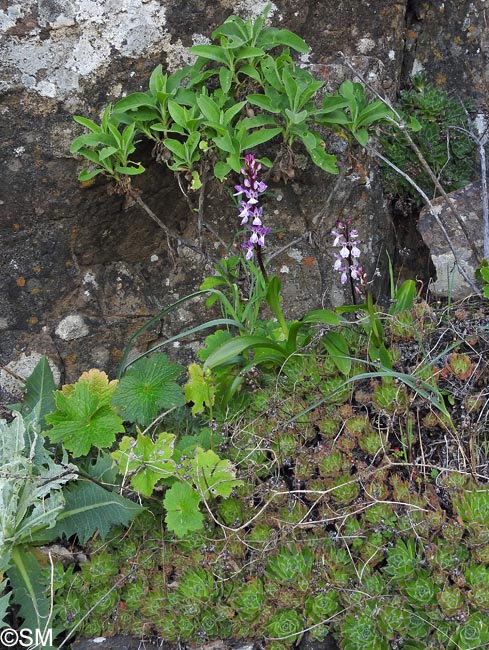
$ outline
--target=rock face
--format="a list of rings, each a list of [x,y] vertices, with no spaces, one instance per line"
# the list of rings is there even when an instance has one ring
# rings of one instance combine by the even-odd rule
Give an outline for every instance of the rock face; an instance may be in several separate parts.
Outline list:
[[[81,164],[68,153],[71,140],[81,132],[71,116],[81,114],[98,119],[103,106],[129,92],[146,89],[150,71],[159,63],[171,71],[190,61],[189,45],[207,42],[212,31],[231,13],[255,16],[265,8],[266,1],[142,0],[29,0],[0,2],[0,51],[3,70],[0,80],[2,123],[1,154],[4,161],[0,201],[0,285],[0,364],[5,365],[23,355],[46,353],[61,371],[61,381],[71,381],[92,365],[114,371],[130,335],[160,309],[196,289],[211,268],[198,252],[172,242],[170,248],[164,233],[136,204],[127,208],[120,197],[107,192],[108,184],[102,179],[85,188],[75,180]],[[448,47],[436,9],[408,1],[372,0],[368,2],[275,0],[270,10],[273,24],[289,28],[305,38],[312,48],[306,64],[334,91],[349,72],[337,55],[341,49],[376,87],[395,97],[407,60],[420,61],[428,74],[436,69],[440,83],[448,84],[453,69],[463,62],[464,73],[457,76],[457,91],[467,96],[476,77],[483,85],[489,77],[482,58],[485,52],[484,3],[460,0],[444,3],[443,21],[454,15],[465,21]],[[299,316],[305,309],[348,301],[332,272],[331,230],[339,216],[352,218],[363,242],[370,270],[385,264],[385,251],[393,247],[391,220],[377,180],[376,167],[360,149],[344,152],[340,139],[331,139],[331,150],[338,155],[340,176],[327,176],[306,163],[289,184],[273,183],[267,209],[281,235],[269,238],[268,254],[274,255],[271,269],[281,277],[289,316]],[[174,177],[164,167],[151,161],[151,152],[143,147],[140,154],[149,171],[135,181],[151,209],[172,229],[188,239],[195,235],[195,221]],[[223,241],[231,243],[238,226],[234,208],[218,186],[210,185],[205,204],[205,218]],[[188,303],[138,343],[141,349],[208,317],[201,303]],[[206,246],[218,255],[224,252],[215,238],[206,234]],[[196,345],[192,340],[175,350],[184,360]],[[443,60],[427,47],[432,44],[431,32],[439,39]],[[1,398],[10,401],[9,388],[0,381]],[[472,68],[466,56],[480,47]]]
[[[433,214],[426,207],[421,213],[418,225],[418,229],[431,253],[431,257],[436,269],[437,279],[430,286],[431,292],[438,296],[445,297],[450,296],[455,300],[463,299],[474,292],[473,288],[466,280],[456,264],[454,256]],[[478,254],[479,258],[483,258],[483,244],[481,183],[474,183],[460,190],[453,192],[448,195],[454,211],[462,222],[466,231]],[[436,215],[443,225],[450,239],[458,261],[468,276],[472,279],[476,270],[480,265],[474,251],[454,214],[444,199],[440,198],[434,201],[433,205]]]

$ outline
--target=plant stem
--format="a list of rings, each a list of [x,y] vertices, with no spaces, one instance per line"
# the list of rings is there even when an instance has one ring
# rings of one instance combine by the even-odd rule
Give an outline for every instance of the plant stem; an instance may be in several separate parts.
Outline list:
[[[269,280],[267,272],[264,265],[261,248],[258,244],[254,244],[254,246],[257,257],[258,264],[262,273],[264,279],[266,284],[268,284]]]

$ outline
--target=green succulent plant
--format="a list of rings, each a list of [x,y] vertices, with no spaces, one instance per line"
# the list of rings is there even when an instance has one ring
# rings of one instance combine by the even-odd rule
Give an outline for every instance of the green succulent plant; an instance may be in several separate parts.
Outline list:
[[[351,614],[346,616],[341,627],[342,643],[343,650],[388,650],[389,646],[387,639],[380,637],[375,620],[371,614],[365,614],[355,615]]]
[[[373,395],[373,403],[376,409],[383,411],[391,415],[405,411],[408,404],[408,394],[405,386],[395,383],[391,380],[387,380],[383,379],[381,384],[375,387]]]
[[[380,610],[378,618],[378,624],[379,630],[385,638],[391,641],[398,637],[403,638],[409,628],[411,618],[409,612],[406,608],[405,604],[399,596],[395,596],[389,600]]]
[[[321,458],[318,464],[318,468],[321,476],[326,477],[334,476],[348,467],[348,462],[345,458],[343,453],[340,450],[336,449],[335,450],[325,453]]]
[[[298,612],[292,609],[280,609],[269,619],[266,629],[266,635],[273,641],[279,641],[286,646],[290,646],[298,642],[304,631],[305,627],[305,621]]]
[[[475,613],[470,615],[464,624],[459,627],[447,647],[451,650],[455,648],[463,650],[477,650],[489,644],[489,626],[487,620],[487,616],[481,613]]]
[[[464,108],[457,99],[451,97],[443,90],[430,84],[418,77],[413,79],[413,88],[402,93],[398,108],[406,120],[414,118],[419,123],[419,130],[411,135],[433,172],[448,193],[469,183],[474,176],[474,145],[470,139],[455,128],[469,129],[469,125]],[[386,156],[402,170],[409,169],[416,182],[430,197],[437,193],[432,180],[421,164],[407,140],[395,128],[385,132],[382,142]],[[395,195],[407,195],[420,204],[421,200],[408,181],[386,166],[383,170],[383,179],[387,191]]]
[[[296,547],[284,548],[280,549],[276,555],[269,560],[266,566],[266,574],[269,578],[277,580],[282,583],[289,583],[295,581],[307,581],[311,574],[314,560],[314,556],[310,549],[306,546],[301,547],[297,546]]]
[[[305,602],[305,613],[309,622],[315,624],[325,620],[337,612],[341,609],[337,593],[333,590],[326,591],[320,591],[309,596]]]
[[[437,598],[440,608],[445,616],[450,617],[455,616],[465,608],[465,600],[462,592],[457,586],[447,586],[442,591],[437,593]]]
[[[216,598],[218,591],[218,587],[211,573],[199,567],[188,570],[181,578],[177,590],[177,595],[187,603],[194,603],[199,606],[212,601]]]
[[[358,482],[348,475],[341,475],[333,481],[332,485],[334,488],[331,493],[332,498],[338,503],[346,505],[352,502],[359,494],[359,487]]]
[[[239,585],[236,589],[237,593],[231,600],[240,617],[246,621],[252,621],[257,618],[263,608],[264,600],[264,593],[263,584],[260,579],[256,578],[243,585]]]
[[[411,539],[406,540],[398,539],[393,547],[389,548],[387,552],[387,564],[382,571],[394,580],[404,580],[413,575],[415,568],[419,565],[420,561],[415,541]]]

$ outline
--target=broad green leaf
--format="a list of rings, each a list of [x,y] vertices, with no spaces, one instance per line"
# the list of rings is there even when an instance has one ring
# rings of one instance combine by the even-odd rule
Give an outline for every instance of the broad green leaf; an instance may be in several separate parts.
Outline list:
[[[155,96],[157,92],[164,90],[166,86],[167,79],[167,75],[162,73],[162,64],[158,64],[151,74],[149,81],[149,88],[152,95]]]
[[[114,112],[123,112],[129,110],[133,110],[138,108],[142,106],[155,107],[156,105],[155,99],[147,93],[140,92],[136,92],[130,94],[116,103],[113,108]]]
[[[254,58],[265,55],[265,53],[263,49],[251,46],[246,46],[241,48],[237,54],[236,59],[237,61],[245,59]]]
[[[213,45],[198,45],[190,48],[190,52],[196,56],[215,61],[228,65],[228,60],[226,55],[222,47],[217,46]]]
[[[82,156],[86,158],[92,162],[98,165],[100,163],[99,152],[89,149],[85,147],[80,148],[77,153]]]
[[[299,112],[295,112],[290,110],[286,108],[285,113],[287,117],[292,124],[299,124],[305,121],[308,116],[308,112],[305,110]]]
[[[83,546],[97,531],[103,541],[113,526],[120,525],[126,526],[139,514],[144,510],[141,506],[111,490],[107,489],[92,481],[79,479],[75,482],[71,482],[64,491],[65,501],[65,506],[63,510],[58,516],[56,525],[44,535],[49,541],[64,536],[68,538],[76,535]]]
[[[229,497],[233,489],[239,485],[243,485],[243,481],[236,479],[235,469],[230,461],[226,459],[221,460],[217,454],[211,450],[205,451],[197,450],[196,456],[191,462],[193,470],[193,478],[197,488],[203,499],[206,499],[218,496]]]
[[[198,106],[206,118],[217,123],[221,123],[221,111],[217,103],[209,97],[205,95],[199,95],[196,99]]]
[[[91,120],[82,116],[74,116],[73,119],[76,122],[80,124],[94,133],[97,133],[101,131],[101,127]]]
[[[244,65],[240,66],[237,72],[239,74],[243,74],[248,76],[253,79],[259,83],[261,83],[262,79],[258,70],[253,65],[249,64]]]
[[[219,82],[222,89],[225,94],[228,94],[231,87],[232,81],[232,74],[231,70],[227,67],[221,66],[219,69]]]
[[[131,485],[144,496],[150,496],[158,480],[166,479],[175,475],[175,463],[172,458],[174,451],[175,435],[166,433],[160,433],[155,443],[147,436],[139,433],[136,441],[126,435],[119,444],[119,450],[113,452],[112,456],[119,465],[121,474],[131,476]]]
[[[229,132],[227,132],[222,136],[212,138],[214,142],[220,150],[229,153],[234,154],[236,150],[236,145],[231,136]]]
[[[360,129],[353,132],[353,135],[360,145],[365,147],[367,145],[369,134],[368,136],[368,131],[364,129]]]
[[[183,127],[187,126],[187,119],[185,113],[185,109],[180,105],[176,102],[172,100],[168,100],[168,110],[172,118],[175,122]]]
[[[343,336],[342,336],[336,332],[329,331],[323,338],[323,342],[328,352],[331,356],[338,369],[345,375],[349,374],[351,367],[351,360],[349,357],[349,350],[348,345]]]
[[[98,155],[98,161],[102,161],[111,156],[118,151],[118,149],[114,147],[105,147],[100,150],[100,151]]]
[[[183,392],[181,388],[175,381],[183,371],[182,366],[170,362],[165,354],[159,353],[147,358],[142,358],[129,367],[125,375],[120,381],[112,400],[113,405],[119,407],[119,413],[126,420],[139,423],[143,426],[149,425],[163,410],[173,408],[184,404]]]
[[[287,68],[282,71],[282,79],[291,108],[295,110],[297,101],[299,95],[297,83]]]
[[[205,338],[205,347],[198,350],[197,355],[202,362],[206,361],[206,360],[214,350],[216,350],[233,337],[228,330],[218,330]]]
[[[249,94],[247,97],[248,102],[251,104],[268,111],[277,114],[281,112],[281,109],[278,107],[273,105],[270,97],[266,95],[262,94]]]
[[[227,126],[231,121],[242,109],[246,105],[247,101],[243,101],[235,104],[228,109],[224,113],[223,124]]]
[[[267,33],[267,40],[272,37],[274,46],[283,45],[281,46],[289,47],[301,53],[307,53],[310,49],[306,42],[296,34],[286,29],[276,29],[272,28],[273,31]],[[257,43],[259,45],[261,44],[261,40],[259,36]]]
[[[0,597],[0,630],[8,625],[5,619],[9,611],[9,606],[11,595],[11,593],[7,591],[7,580],[2,581],[4,582],[0,582],[0,593],[5,594]]]
[[[356,126],[358,128],[362,126],[368,126],[377,121],[385,120],[388,117],[393,118],[394,116],[393,112],[380,100],[377,100],[372,102],[361,111],[357,121]]]
[[[21,408],[21,412],[24,417],[32,413],[39,424],[41,429],[44,423],[44,417],[55,409],[54,391],[56,390],[56,384],[48,361],[46,357],[42,357],[31,374],[26,380],[25,387],[25,396]]]
[[[260,114],[253,117],[241,119],[237,125],[238,126],[244,126],[247,130],[250,129],[255,128],[263,126],[268,126],[270,125],[277,126],[276,120],[270,115]]]
[[[100,169],[86,170],[82,170],[78,176],[78,180],[81,182],[87,182],[94,178],[96,176],[104,171],[103,169],[99,168]]]
[[[114,441],[116,434],[124,431],[123,423],[121,419],[107,403],[106,399],[97,392],[90,384],[83,381],[78,381],[69,393],[59,391],[55,392],[56,411],[45,417],[46,423],[53,427],[45,433],[53,442],[60,442],[76,457],[87,455],[93,445],[98,448],[110,447]]]
[[[337,314],[329,310],[321,309],[317,310],[313,310],[306,313],[302,320],[307,323],[325,323],[332,326],[336,326],[340,324],[340,319]]]
[[[163,140],[164,145],[169,151],[183,160],[185,159],[185,149],[183,144],[177,140],[169,138]]]
[[[242,149],[245,150],[257,146],[270,140],[282,132],[282,128],[270,128],[268,129],[262,129],[254,131],[245,137],[242,142]]]
[[[118,165],[115,167],[115,171],[121,174],[130,175],[138,175],[144,173],[145,169],[141,164],[137,163],[135,163],[139,165],[136,167],[131,167]]]
[[[276,60],[272,56],[268,55],[266,58],[260,61],[260,66],[263,73],[267,82],[274,88],[280,92],[283,90],[283,85],[278,73]]]
[[[116,143],[111,135],[106,133],[91,133],[89,134],[85,134],[78,137],[73,141],[70,147],[70,153],[76,153],[83,147],[87,146],[91,146],[95,147],[101,144],[112,146]]]
[[[250,335],[239,336],[225,343],[222,347],[218,349],[209,356],[204,365],[204,369],[209,368],[214,368],[227,363],[249,349],[262,347],[269,348],[278,352],[284,354],[280,345],[275,343],[269,339],[265,337]]]
[[[202,367],[197,364],[193,363],[188,366],[189,381],[184,386],[185,397],[188,402],[193,402],[192,411],[192,416],[204,411],[204,405],[212,409],[215,399],[216,389],[210,368],[204,371]]]
[[[165,521],[169,530],[173,532],[179,537],[183,537],[189,532],[202,529],[203,525],[203,516],[199,509],[201,499],[193,489],[183,482],[177,481],[173,485],[166,493],[163,502],[166,511]]]
[[[18,545],[12,552],[12,565],[6,573],[13,592],[13,602],[20,605],[19,614],[23,620],[22,627],[31,630],[43,630],[51,627],[49,621],[51,601],[48,592],[48,582],[44,573],[32,553]],[[49,650],[50,646],[44,646],[42,650]]]
[[[336,156],[326,153],[323,147],[325,143],[319,138],[317,138],[315,146],[311,146],[311,141],[310,137],[311,132],[307,132],[302,139],[313,162],[320,168],[329,173],[335,174],[339,173],[336,163]]]
[[[416,296],[416,284],[414,280],[406,280],[397,291],[395,296],[395,300],[389,310],[389,314],[394,315],[404,311],[413,307],[414,299]]]
[[[214,176],[222,182],[224,180],[231,170],[231,168],[226,162],[220,161],[216,163],[213,169]]]

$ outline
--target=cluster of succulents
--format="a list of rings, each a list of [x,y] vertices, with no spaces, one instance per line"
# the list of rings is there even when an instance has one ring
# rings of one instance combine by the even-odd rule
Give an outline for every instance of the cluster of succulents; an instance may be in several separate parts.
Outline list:
[[[397,109],[407,122],[414,117],[418,122],[421,129],[411,134],[431,169],[447,192],[458,189],[468,184],[475,177],[475,148],[473,142],[460,129],[469,130],[467,110],[458,99],[452,97],[443,90],[427,83],[422,77],[418,76],[413,81],[413,88],[403,92]],[[385,130],[382,138],[385,154],[397,167],[408,173],[429,197],[437,193],[431,178],[423,167],[408,141],[396,129]],[[386,166],[383,171],[383,179],[386,190],[395,196],[408,196],[418,203],[423,202],[409,182],[396,172]]]
[[[342,399],[320,400],[334,382],[345,385],[345,380],[321,353],[295,358],[280,379],[261,376],[262,390],[250,393],[245,410],[215,428],[221,454],[235,461],[244,484],[236,487],[231,497],[212,504],[214,519],[206,518],[205,529],[181,540],[171,535],[162,524],[162,515],[153,506],[136,520],[128,532],[117,531],[103,544],[94,540],[86,550],[90,561],[57,577],[56,609],[61,620],[77,625],[82,636],[121,634],[158,635],[168,641],[197,641],[220,638],[265,638],[272,650],[281,650],[299,641],[306,629],[310,638],[319,640],[332,633],[342,650],[386,650],[399,647],[409,650],[473,650],[489,642],[489,488],[474,471],[456,471],[454,461],[461,448],[470,453],[468,441],[457,435],[453,459],[428,453],[424,445],[440,432],[455,438],[453,422],[399,381],[374,378],[343,389]],[[451,367],[451,373],[438,373],[436,384],[440,389],[454,381],[475,384],[477,377],[470,351],[461,341],[459,349],[438,356],[438,368]],[[409,365],[428,363],[425,352],[410,344],[420,333],[385,329],[393,344],[393,367],[404,373]],[[467,403],[466,394],[454,400],[456,409]],[[457,370],[466,365],[472,364],[469,377]],[[414,403],[418,418],[410,416]],[[358,346],[366,345],[360,336]]]

